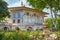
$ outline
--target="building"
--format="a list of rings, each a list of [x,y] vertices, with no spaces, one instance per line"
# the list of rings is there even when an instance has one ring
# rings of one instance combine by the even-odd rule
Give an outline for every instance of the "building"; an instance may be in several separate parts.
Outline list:
[[[7,21],[10,25],[9,29],[13,29],[17,27],[21,29],[22,30],[26,30],[30,29],[34,30],[41,29],[43,25],[44,21],[44,18],[47,13],[40,11],[39,10],[26,7],[12,7],[8,9],[10,13],[10,18],[6,18]]]
[[[10,18],[6,17],[4,22],[4,19],[1,24],[0,22],[0,28],[3,29],[1,28],[7,29],[7,28],[11,30],[17,28],[17,27],[21,29],[22,30],[30,30],[28,29],[34,30],[41,29],[43,25],[44,21],[44,18],[47,13],[45,12],[40,11],[36,9],[25,7],[25,4],[24,6],[22,1],[21,3],[21,7],[14,7],[8,8],[8,10],[10,13]],[[2,26],[3,26],[3,27],[2,28]]]
[[[34,30],[41,29],[43,25],[44,21],[44,18],[47,13],[40,11],[36,9],[25,7],[25,4],[24,6],[22,1],[21,3],[21,7],[12,7],[7,10],[10,12],[10,18],[6,17],[5,19],[8,23],[9,27],[7,26],[9,29],[15,29],[17,27],[21,29],[22,30],[28,30],[29,29]]]

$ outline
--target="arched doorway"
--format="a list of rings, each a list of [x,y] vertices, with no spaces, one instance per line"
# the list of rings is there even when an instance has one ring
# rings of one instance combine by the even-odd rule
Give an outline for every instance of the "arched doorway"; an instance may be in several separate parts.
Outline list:
[[[16,30],[20,30],[20,28],[19,27],[15,27]]]
[[[6,30],[10,29],[7,27],[2,28],[5,30]]]
[[[32,30],[32,27],[28,27],[27,30]]]

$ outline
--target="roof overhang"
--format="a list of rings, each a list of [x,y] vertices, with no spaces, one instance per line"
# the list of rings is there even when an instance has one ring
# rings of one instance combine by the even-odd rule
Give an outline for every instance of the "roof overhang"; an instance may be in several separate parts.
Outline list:
[[[15,11],[20,10],[24,10],[31,11],[44,14],[48,14],[48,13],[35,9],[30,8],[26,7],[10,7],[12,8],[8,8],[8,10],[13,11],[17,10]]]

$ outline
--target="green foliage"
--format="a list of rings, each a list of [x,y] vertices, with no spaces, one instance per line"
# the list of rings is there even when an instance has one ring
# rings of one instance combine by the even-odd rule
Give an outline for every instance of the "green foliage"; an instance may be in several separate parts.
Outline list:
[[[27,3],[28,1],[30,5],[33,5],[31,6],[39,10],[44,10],[42,9],[46,8],[46,6],[48,6],[57,10],[60,10],[60,5],[59,7],[60,3],[60,0],[27,0]]]
[[[11,32],[7,31],[9,32],[5,31],[6,32],[2,31],[0,33],[0,40],[43,40],[44,38],[41,31],[30,31],[32,32],[28,31],[21,31],[21,29],[18,33],[14,31],[14,32],[9,31]],[[59,38],[60,36],[59,37],[60,33],[60,32],[53,32],[53,34],[57,34],[58,36],[58,40],[60,40]],[[28,34],[29,34],[29,35],[28,36]]]
[[[59,10],[60,12],[60,0],[27,0],[27,1],[33,8],[43,11],[44,8],[49,8],[51,12],[51,17],[53,17],[53,14],[54,12],[54,17],[57,18],[57,14]],[[56,21],[56,20],[55,19],[55,21]],[[55,24],[56,24],[56,23],[55,22]],[[53,12],[53,13],[52,13],[52,12]]]
[[[6,32],[2,31],[0,33],[0,40],[34,40],[33,36],[34,36],[35,34],[36,38],[35,39],[39,38],[38,37],[38,33],[39,35],[40,31],[38,32],[39,31],[30,31],[32,32],[28,31],[21,31],[21,30],[17,32],[15,31],[13,32],[9,31],[11,32],[7,31],[4,31]],[[30,36],[31,34],[32,36]],[[42,37],[41,36],[41,38],[42,38]]]
[[[7,16],[9,16],[8,8],[7,7],[7,3],[5,1],[1,0],[0,1],[0,19],[3,19]]]
[[[48,18],[47,20],[46,18],[46,22],[49,24],[47,25],[52,31],[52,24],[53,26],[52,22],[52,18]]]
[[[40,0],[27,0],[27,3],[28,1],[31,6],[32,4],[32,7],[36,8],[34,9],[42,10],[46,7],[46,3],[44,1]]]
[[[3,33],[0,33],[0,40],[2,40],[2,39],[4,35]]]
[[[60,29],[60,18],[58,18],[57,21],[57,27],[59,31]]]
[[[47,18],[46,21],[48,23],[48,27],[52,30],[52,26],[53,28],[52,24],[53,26],[52,21],[53,20],[55,20],[51,18]],[[55,19],[57,20],[56,27],[59,31],[60,29],[60,18]]]

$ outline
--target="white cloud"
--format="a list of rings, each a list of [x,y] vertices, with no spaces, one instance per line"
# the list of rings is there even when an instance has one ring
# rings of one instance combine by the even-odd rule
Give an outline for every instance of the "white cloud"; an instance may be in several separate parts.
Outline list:
[[[22,0],[20,1],[19,1],[15,3],[9,5],[8,7],[21,7],[21,1],[23,2],[23,5],[26,5],[24,6],[32,8],[32,6],[29,6],[27,2],[25,1],[27,0]]]
[[[21,6],[21,3],[19,2],[15,2],[17,3],[14,3],[8,6],[9,7],[17,7]]]

